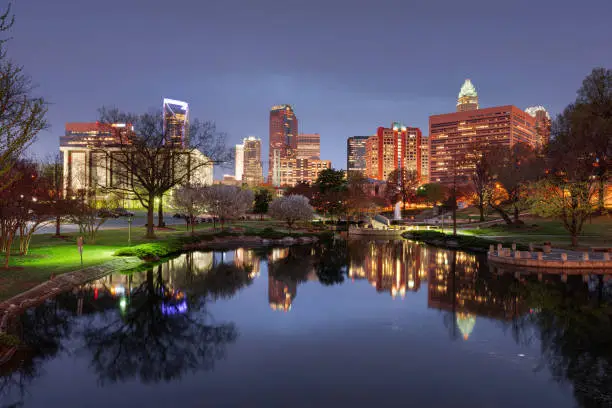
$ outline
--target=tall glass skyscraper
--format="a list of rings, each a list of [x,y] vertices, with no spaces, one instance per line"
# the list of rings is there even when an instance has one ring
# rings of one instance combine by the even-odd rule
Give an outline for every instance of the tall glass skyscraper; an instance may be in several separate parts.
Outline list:
[[[186,148],[189,144],[188,137],[189,111],[189,107],[187,102],[164,98],[163,101],[163,128],[165,143],[174,147]]]
[[[278,167],[281,159],[295,158],[297,146],[298,120],[291,105],[285,104],[273,106],[270,111],[269,140],[269,157],[268,178],[274,185],[278,185],[280,181],[275,179],[274,175],[279,173],[275,167]]]
[[[366,169],[366,142],[369,136],[354,136],[347,139],[347,172],[358,172],[365,175]]]

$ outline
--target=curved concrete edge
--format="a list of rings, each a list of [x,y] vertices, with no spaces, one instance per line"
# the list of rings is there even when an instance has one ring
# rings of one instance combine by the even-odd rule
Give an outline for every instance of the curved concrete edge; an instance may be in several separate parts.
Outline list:
[[[494,255],[489,253],[487,258],[492,263],[496,263],[508,265],[529,267],[534,268],[574,269],[609,269],[609,273],[612,273],[612,261],[592,260],[569,260],[565,261],[559,260],[544,260],[507,257]]]
[[[4,331],[6,317],[11,314],[18,312],[38,304],[51,297],[80,285],[102,277],[114,271],[128,269],[137,266],[143,262],[136,257],[117,257],[117,258],[107,262],[75,271],[64,273],[55,278],[44,282],[28,290],[6,300],[0,303],[0,311],[3,315],[0,321],[0,332]]]

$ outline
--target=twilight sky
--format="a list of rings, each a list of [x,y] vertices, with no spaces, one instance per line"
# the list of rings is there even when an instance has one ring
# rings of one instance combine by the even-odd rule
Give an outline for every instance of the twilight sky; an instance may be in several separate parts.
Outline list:
[[[231,145],[252,134],[262,139],[264,159],[267,155],[269,107],[276,104],[292,103],[298,117],[300,133],[321,133],[322,159],[330,159],[334,168],[346,167],[346,138],[353,135],[371,135],[377,127],[398,120],[428,132],[428,115],[455,111],[456,98],[464,78],[471,78],[478,91],[481,107],[512,104],[522,108],[543,104],[554,116],[574,99],[582,80],[595,66],[612,67],[612,0],[553,0],[525,1],[469,0],[453,1],[431,0],[104,0],[15,0],[16,22],[8,48],[10,58],[23,65],[38,86],[36,92],[51,102],[48,118],[52,129],[41,134],[31,151],[39,157],[58,150],[58,137],[64,132],[64,122],[95,121],[98,107],[111,104],[125,110],[140,112],[161,107],[163,97],[189,101],[192,117],[216,121],[218,129],[228,133]],[[233,169],[225,169],[214,174],[233,173]]]

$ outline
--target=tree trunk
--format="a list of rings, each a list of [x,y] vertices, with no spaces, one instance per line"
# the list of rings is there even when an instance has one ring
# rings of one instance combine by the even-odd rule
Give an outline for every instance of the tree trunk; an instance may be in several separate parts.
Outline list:
[[[515,224],[519,224],[519,210],[517,206],[514,206],[514,222]]]
[[[61,218],[59,215],[57,218],[56,216],[55,231],[55,236],[58,237],[61,235]]]
[[[492,205],[492,208],[499,213],[502,218],[503,218],[507,225],[512,225],[513,223],[513,222],[509,216],[501,207]]]
[[[163,206],[163,196],[159,196],[158,216],[158,227],[160,228],[165,227],[164,219]]]
[[[147,215],[147,223],[146,238],[154,239],[155,237],[154,226],[154,201],[155,197],[153,194],[149,194],[148,200]]]
[[[484,208],[484,203],[480,202],[478,206],[480,215],[480,222],[484,222],[485,221]]]
[[[191,235],[194,235],[195,233],[194,231],[195,219],[194,217],[191,217]]]
[[[577,234],[571,234],[571,237],[572,247],[577,247],[578,245],[578,238]]]
[[[605,181],[603,177],[599,177],[598,188],[598,210],[602,215],[605,209]]]
[[[5,269],[8,269],[9,265],[10,256],[11,252],[11,248],[14,235],[14,231],[11,231],[6,238],[5,260],[5,266],[4,264]]]

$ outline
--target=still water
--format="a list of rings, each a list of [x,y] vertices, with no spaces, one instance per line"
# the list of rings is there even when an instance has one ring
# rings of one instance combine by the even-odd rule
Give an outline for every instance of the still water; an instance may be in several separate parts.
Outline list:
[[[472,254],[442,250],[404,241],[336,241],[325,245],[301,246],[279,249],[189,253],[161,265],[129,275],[116,273],[59,296],[11,320],[9,330],[24,344],[10,361],[0,366],[0,407],[186,407],[535,407],[601,407],[612,405],[612,289],[604,277],[570,276],[566,283],[558,276],[538,276],[490,270],[485,259]]]

